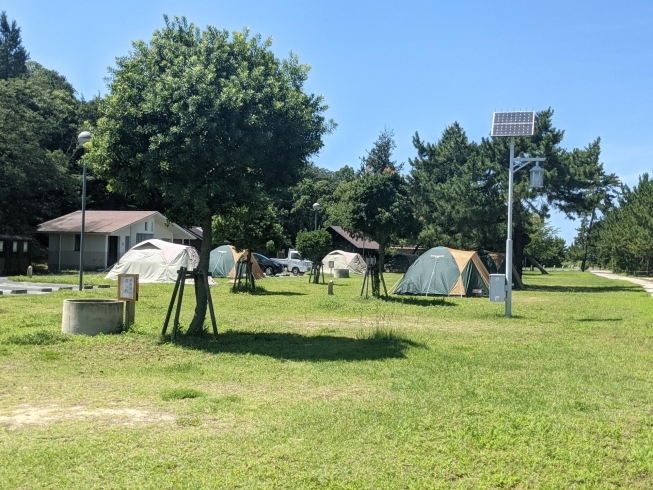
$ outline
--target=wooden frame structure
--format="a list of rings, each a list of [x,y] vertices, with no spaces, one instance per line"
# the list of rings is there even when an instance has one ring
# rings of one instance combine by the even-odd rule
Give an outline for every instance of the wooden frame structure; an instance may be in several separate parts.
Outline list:
[[[175,316],[172,330],[171,331],[171,341],[174,342],[179,328],[179,319],[183,298],[185,282],[187,278],[193,278],[196,291],[198,287],[204,287],[207,297],[208,305],[212,322],[213,332],[216,338],[218,337],[218,331],[208,280],[208,276],[205,272],[191,271],[187,271],[185,267],[180,267],[178,274],[162,331],[162,337],[166,334],[173,308],[177,299]]]

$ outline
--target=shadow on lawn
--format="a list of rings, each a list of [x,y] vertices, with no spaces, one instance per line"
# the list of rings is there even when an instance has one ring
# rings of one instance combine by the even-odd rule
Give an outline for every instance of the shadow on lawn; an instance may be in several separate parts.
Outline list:
[[[405,351],[410,347],[425,347],[424,345],[389,332],[373,332],[365,338],[354,338],[322,335],[308,336],[292,333],[267,333],[228,330],[219,334],[218,339],[178,336],[176,343],[185,348],[204,351],[216,354],[221,353],[229,353],[262,355],[280,359],[298,361],[334,361],[341,360],[352,361],[377,360],[393,358],[405,358]]]
[[[415,296],[397,296],[389,295],[386,301],[390,302],[427,307],[449,307],[458,306],[457,304],[446,300],[444,296],[419,297]]]
[[[623,318],[619,317],[613,317],[611,318],[583,318],[577,319],[574,321],[583,322],[616,322],[623,321]]]
[[[637,293],[642,292],[641,286],[635,285],[631,286],[561,286],[539,285],[527,285],[525,290],[530,291],[554,292],[575,293],[600,293],[623,292],[633,292]]]

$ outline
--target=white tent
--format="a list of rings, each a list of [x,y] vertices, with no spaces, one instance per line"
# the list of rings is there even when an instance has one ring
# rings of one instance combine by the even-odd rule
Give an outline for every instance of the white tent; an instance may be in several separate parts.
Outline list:
[[[364,259],[360,254],[347,252],[339,250],[335,250],[326,255],[323,259],[322,262],[323,269],[325,273],[332,274],[335,269],[348,269],[351,273],[360,274],[364,274],[366,270],[366,264]],[[331,264],[334,267],[330,267]]]
[[[157,239],[151,239],[139,243],[126,252],[107,274],[106,279],[117,280],[119,274],[139,274],[139,283],[159,283],[176,282],[179,268],[186,267],[188,271],[195,269],[199,262],[198,252],[191,246],[176,244]]]

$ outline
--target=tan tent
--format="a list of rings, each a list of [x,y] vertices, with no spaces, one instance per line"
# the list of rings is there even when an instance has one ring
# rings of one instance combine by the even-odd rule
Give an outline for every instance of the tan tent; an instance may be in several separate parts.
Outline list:
[[[211,251],[209,265],[209,271],[213,277],[221,277],[234,278],[236,274],[236,270],[239,262],[246,260],[248,251],[246,250],[239,252],[231,245],[223,245]],[[252,269],[255,279],[265,278],[265,276],[258,263],[255,257],[252,254]],[[243,267],[243,272],[246,270]]]
[[[360,274],[364,274],[367,267],[364,259],[360,254],[347,252],[340,250],[335,250],[326,255],[323,259],[322,262],[323,271],[328,274],[333,274],[335,269],[348,269],[351,273]],[[331,264],[334,267],[330,267]]]
[[[162,283],[176,282],[179,268],[184,267],[190,271],[194,270],[199,262],[199,255],[194,247],[172,243],[157,239],[151,239],[139,243],[126,252],[112,268],[107,275],[105,279],[117,280],[119,274],[138,274],[140,283]]]

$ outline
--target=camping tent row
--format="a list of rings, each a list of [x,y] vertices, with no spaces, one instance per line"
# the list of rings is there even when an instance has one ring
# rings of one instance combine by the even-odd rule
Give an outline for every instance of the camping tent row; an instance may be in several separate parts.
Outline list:
[[[444,247],[435,247],[422,254],[407,271],[404,276],[393,289],[393,294],[404,295],[433,295],[482,296],[489,296],[489,274],[505,273],[505,255],[486,251],[477,252],[452,249]],[[518,288],[523,286],[515,269],[513,267],[513,277],[516,283],[514,286]]]
[[[189,271],[196,269],[199,263],[199,254],[194,247],[172,243],[157,239],[151,239],[138,243],[122,256],[107,274],[106,279],[117,280],[119,274],[139,274],[139,283],[176,283],[179,268],[184,267]],[[233,246],[224,245],[213,250],[210,255],[209,270],[213,277],[235,277],[238,262],[242,259],[246,251],[237,252]],[[257,280],[265,276],[254,257],[252,255],[252,271]]]

